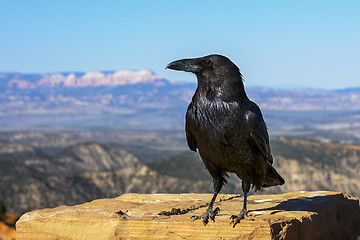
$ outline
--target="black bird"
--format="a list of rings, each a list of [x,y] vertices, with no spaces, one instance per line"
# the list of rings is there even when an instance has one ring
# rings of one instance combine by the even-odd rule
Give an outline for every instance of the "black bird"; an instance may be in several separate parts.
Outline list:
[[[187,109],[185,130],[188,146],[193,152],[198,150],[203,162],[213,179],[214,194],[205,213],[200,216],[192,216],[192,220],[202,219],[205,226],[211,218],[213,221],[220,208],[213,209],[214,202],[222,187],[226,182],[227,172],[234,173],[242,180],[242,189],[244,193],[244,199],[243,208],[239,215],[231,216],[233,227],[242,219],[249,218],[247,210],[247,194],[252,186],[256,191],[263,187],[281,185],[285,182],[272,165],[273,161],[269,144],[269,138],[266,126],[259,108],[255,103],[249,100],[244,89],[242,75],[238,67],[226,57],[221,55],[210,55],[204,57],[174,61],[168,64],[166,68],[194,73],[197,77],[198,85],[191,102]]]

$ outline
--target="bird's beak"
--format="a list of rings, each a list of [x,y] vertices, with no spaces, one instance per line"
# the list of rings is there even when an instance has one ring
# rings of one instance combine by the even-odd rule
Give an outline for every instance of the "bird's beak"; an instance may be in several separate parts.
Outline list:
[[[195,59],[187,59],[177,60],[170,63],[166,66],[166,69],[169,69],[183,71],[197,73],[201,71],[201,67],[197,58],[193,58]]]

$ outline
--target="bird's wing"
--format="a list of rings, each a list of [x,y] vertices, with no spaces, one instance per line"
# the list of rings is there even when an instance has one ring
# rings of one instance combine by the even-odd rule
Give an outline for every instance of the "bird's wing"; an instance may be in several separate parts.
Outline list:
[[[250,135],[259,149],[262,154],[269,163],[273,163],[273,159],[271,153],[269,142],[269,136],[267,130],[267,128],[259,108],[256,104],[251,102],[250,108],[245,112],[245,122],[247,126],[250,131]]]
[[[192,130],[190,130],[194,120],[193,121],[194,117],[192,116],[193,112],[191,110],[191,103],[187,111],[186,116],[186,120],[185,127],[187,143],[189,147],[191,150],[196,152],[197,147],[197,143],[195,138],[191,131]]]

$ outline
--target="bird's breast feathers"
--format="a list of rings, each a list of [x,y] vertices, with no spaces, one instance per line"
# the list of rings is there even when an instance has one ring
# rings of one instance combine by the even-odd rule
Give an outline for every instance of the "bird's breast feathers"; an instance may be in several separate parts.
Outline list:
[[[241,103],[237,102],[225,102],[218,98],[216,98],[212,101],[203,102],[192,102],[189,106],[187,113],[186,118],[187,131],[191,131],[197,140],[197,141],[201,141],[200,137],[208,140],[206,141],[217,141],[226,144],[233,133],[233,130],[236,129],[236,131],[244,131],[243,128],[245,120],[241,110]]]

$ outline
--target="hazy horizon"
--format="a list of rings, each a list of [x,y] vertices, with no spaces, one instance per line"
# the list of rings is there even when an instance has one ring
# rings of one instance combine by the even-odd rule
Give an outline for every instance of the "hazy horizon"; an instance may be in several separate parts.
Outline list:
[[[329,88],[313,87],[305,85],[297,84],[284,84],[277,86],[255,85],[251,83],[244,78],[244,83],[245,87],[250,88],[264,88],[284,90],[303,90],[310,89],[317,90],[315,89],[324,90],[337,90],[356,89],[360,88],[360,84],[356,86],[333,88]],[[46,75],[55,74],[85,74],[91,72],[110,73],[120,71],[135,71],[135,72],[144,70],[149,71],[156,75],[158,75],[156,72],[150,69],[117,69],[119,70],[114,70],[86,71],[88,72],[82,71],[65,71],[43,72],[28,72],[10,71],[8,72],[4,71],[0,71],[0,75],[3,74],[16,74],[33,75],[42,74]],[[159,75],[170,82],[181,83],[197,84],[196,76],[191,73],[184,73],[189,75],[194,75],[189,78],[184,78],[183,80],[179,79],[169,79],[164,76]],[[0,78],[1,81],[1,75]]]

